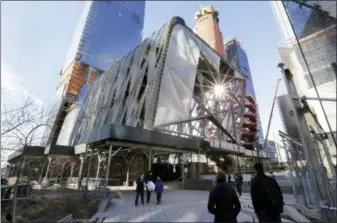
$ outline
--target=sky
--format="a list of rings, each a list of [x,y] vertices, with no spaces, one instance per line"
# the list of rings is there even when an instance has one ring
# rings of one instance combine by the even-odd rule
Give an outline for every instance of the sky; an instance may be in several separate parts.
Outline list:
[[[65,59],[77,21],[84,5],[82,1],[6,1],[1,3],[1,85],[9,89],[19,89],[14,91],[16,95],[12,98],[14,102],[21,99],[22,95],[33,95],[37,100],[52,104],[54,100],[55,89],[60,78],[59,74],[64,63]],[[263,129],[265,135],[267,127],[277,80],[282,75],[276,65],[280,62],[277,46],[282,39],[268,1],[160,1],[147,1],[146,6],[144,28],[143,32],[144,38],[150,36],[152,32],[157,30],[172,17],[177,15],[183,18],[189,27],[194,28],[194,15],[201,5],[213,5],[215,9],[219,11],[220,25],[224,39],[235,37],[240,41],[248,56],[257,99],[259,106]],[[283,127],[276,104],[269,139],[273,139],[279,129]],[[287,93],[282,80],[278,95]]]

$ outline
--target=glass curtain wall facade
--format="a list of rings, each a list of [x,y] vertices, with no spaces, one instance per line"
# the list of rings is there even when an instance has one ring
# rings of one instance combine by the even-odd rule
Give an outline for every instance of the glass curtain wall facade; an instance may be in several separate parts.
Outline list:
[[[316,87],[337,79],[334,69],[336,62],[336,19],[328,15],[324,15],[312,9],[300,5],[291,1],[284,1],[283,3],[286,8],[295,33],[298,39],[308,66],[307,66],[301,53],[299,47],[296,47],[296,52],[305,73],[305,78],[309,88],[313,88],[313,83],[309,77],[308,70],[311,71]]]
[[[84,8],[76,26],[61,74],[60,80],[57,88],[56,101],[51,115],[50,122],[51,129],[46,129],[43,145],[55,144],[62,127],[64,118],[67,116],[67,112],[75,100],[81,103],[86,91],[94,80],[99,76],[108,68],[112,61],[117,60],[123,57],[133,50],[142,40],[145,8],[145,1],[85,1]]]
[[[61,79],[58,88],[65,88],[65,92],[74,95],[80,101],[88,86],[102,73],[106,70],[111,62],[119,59],[126,55],[140,43],[142,38],[145,8],[145,1],[85,1],[84,8],[77,24],[61,75]]]
[[[297,39],[296,43],[293,47],[303,71],[304,78],[307,86],[308,91],[307,96],[317,97],[315,90],[315,85],[320,97],[325,97],[336,98],[336,20],[335,15],[299,4],[292,1],[281,1],[284,7]],[[322,102],[322,107],[318,101],[314,107],[317,117],[325,132],[329,133],[336,131],[336,103]],[[313,6],[317,2],[325,3],[322,1],[315,1],[308,3]],[[321,4],[322,8],[325,6]],[[334,6],[336,10],[336,3]],[[324,113],[326,113],[326,119]]]
[[[111,61],[119,59],[128,53],[141,42],[143,28],[145,8],[145,1],[87,1],[85,5],[84,9],[80,17],[74,34],[72,43],[67,56],[65,64],[63,69],[66,69],[71,63],[75,59],[90,65],[94,68],[101,70],[106,70]]]
[[[254,86],[248,60],[248,57],[246,53],[239,43],[236,39],[226,41],[225,46],[227,58],[227,59],[230,63],[232,65],[244,75],[246,79],[246,93],[249,94],[256,100],[256,98]],[[261,148],[264,142],[264,138],[263,131],[260,118],[258,118],[258,140]],[[257,110],[257,114],[259,114],[258,109]]]

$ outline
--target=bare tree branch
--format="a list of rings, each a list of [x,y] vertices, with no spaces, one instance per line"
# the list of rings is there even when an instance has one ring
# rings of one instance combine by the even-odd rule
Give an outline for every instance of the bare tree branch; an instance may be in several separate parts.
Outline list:
[[[46,106],[36,103],[31,97],[27,97],[27,98],[22,105],[16,106],[11,102],[7,102],[1,105],[1,153],[2,157],[4,156],[10,151],[19,151],[24,145],[28,145],[39,144],[43,138],[43,131],[44,127],[49,129],[48,124],[49,111]]]

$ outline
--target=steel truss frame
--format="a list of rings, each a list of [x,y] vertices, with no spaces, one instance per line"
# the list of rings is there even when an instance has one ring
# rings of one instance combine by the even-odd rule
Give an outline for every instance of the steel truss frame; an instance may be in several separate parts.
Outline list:
[[[245,79],[240,73],[236,71],[221,57],[191,30],[185,25],[184,20],[179,17],[173,17],[169,23],[165,25],[157,32],[153,33],[151,37],[145,40],[135,49],[122,59],[112,63],[110,67],[90,86],[81,106],[70,137],[69,145],[78,145],[86,142],[91,131],[107,124],[117,123],[157,131],[165,131],[173,134],[198,136],[208,140],[213,147],[227,149],[238,154],[244,154],[246,150],[240,145],[243,119],[245,96]],[[172,109],[177,121],[158,124],[157,119],[166,119],[158,112],[161,106],[166,109],[171,106],[162,104],[171,100],[173,108],[175,101],[178,105]],[[184,76],[186,66],[196,67],[195,76]],[[173,85],[168,96],[169,100],[163,101],[168,94],[164,92],[169,83]],[[223,88],[222,94],[217,94],[213,89],[220,84]],[[168,72],[172,82],[167,82]],[[180,100],[182,94],[189,95]],[[250,155],[254,151],[248,151]],[[186,91],[181,94],[182,89]]]

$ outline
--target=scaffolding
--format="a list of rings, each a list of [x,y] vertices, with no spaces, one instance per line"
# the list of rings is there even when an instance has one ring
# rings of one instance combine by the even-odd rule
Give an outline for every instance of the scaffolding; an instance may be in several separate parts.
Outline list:
[[[317,136],[315,129],[321,130],[321,127],[317,120],[311,111],[305,100],[302,100],[303,106],[300,100],[293,100],[293,98],[299,98],[293,80],[293,75],[289,69],[284,68],[284,64],[279,64],[279,66],[283,75],[288,92],[288,95],[291,99],[292,105],[291,110],[294,117],[299,134],[300,142],[293,139],[282,132],[279,133],[283,141],[283,147],[286,151],[287,158],[291,165],[291,175],[293,179],[294,186],[299,202],[306,206],[320,211],[322,219],[331,222],[336,222],[336,211],[333,210],[336,206],[336,195],[335,191],[336,177],[336,173],[331,161],[331,157],[325,145],[324,139]],[[322,154],[318,145],[318,142],[322,144],[324,149],[323,153],[324,153],[329,163],[328,167],[333,176],[331,180],[328,179],[327,170],[323,163]],[[306,115],[313,116],[317,126],[308,126]],[[299,147],[295,148],[291,148],[291,144],[285,143],[286,139]],[[324,207],[330,207],[327,209]]]

